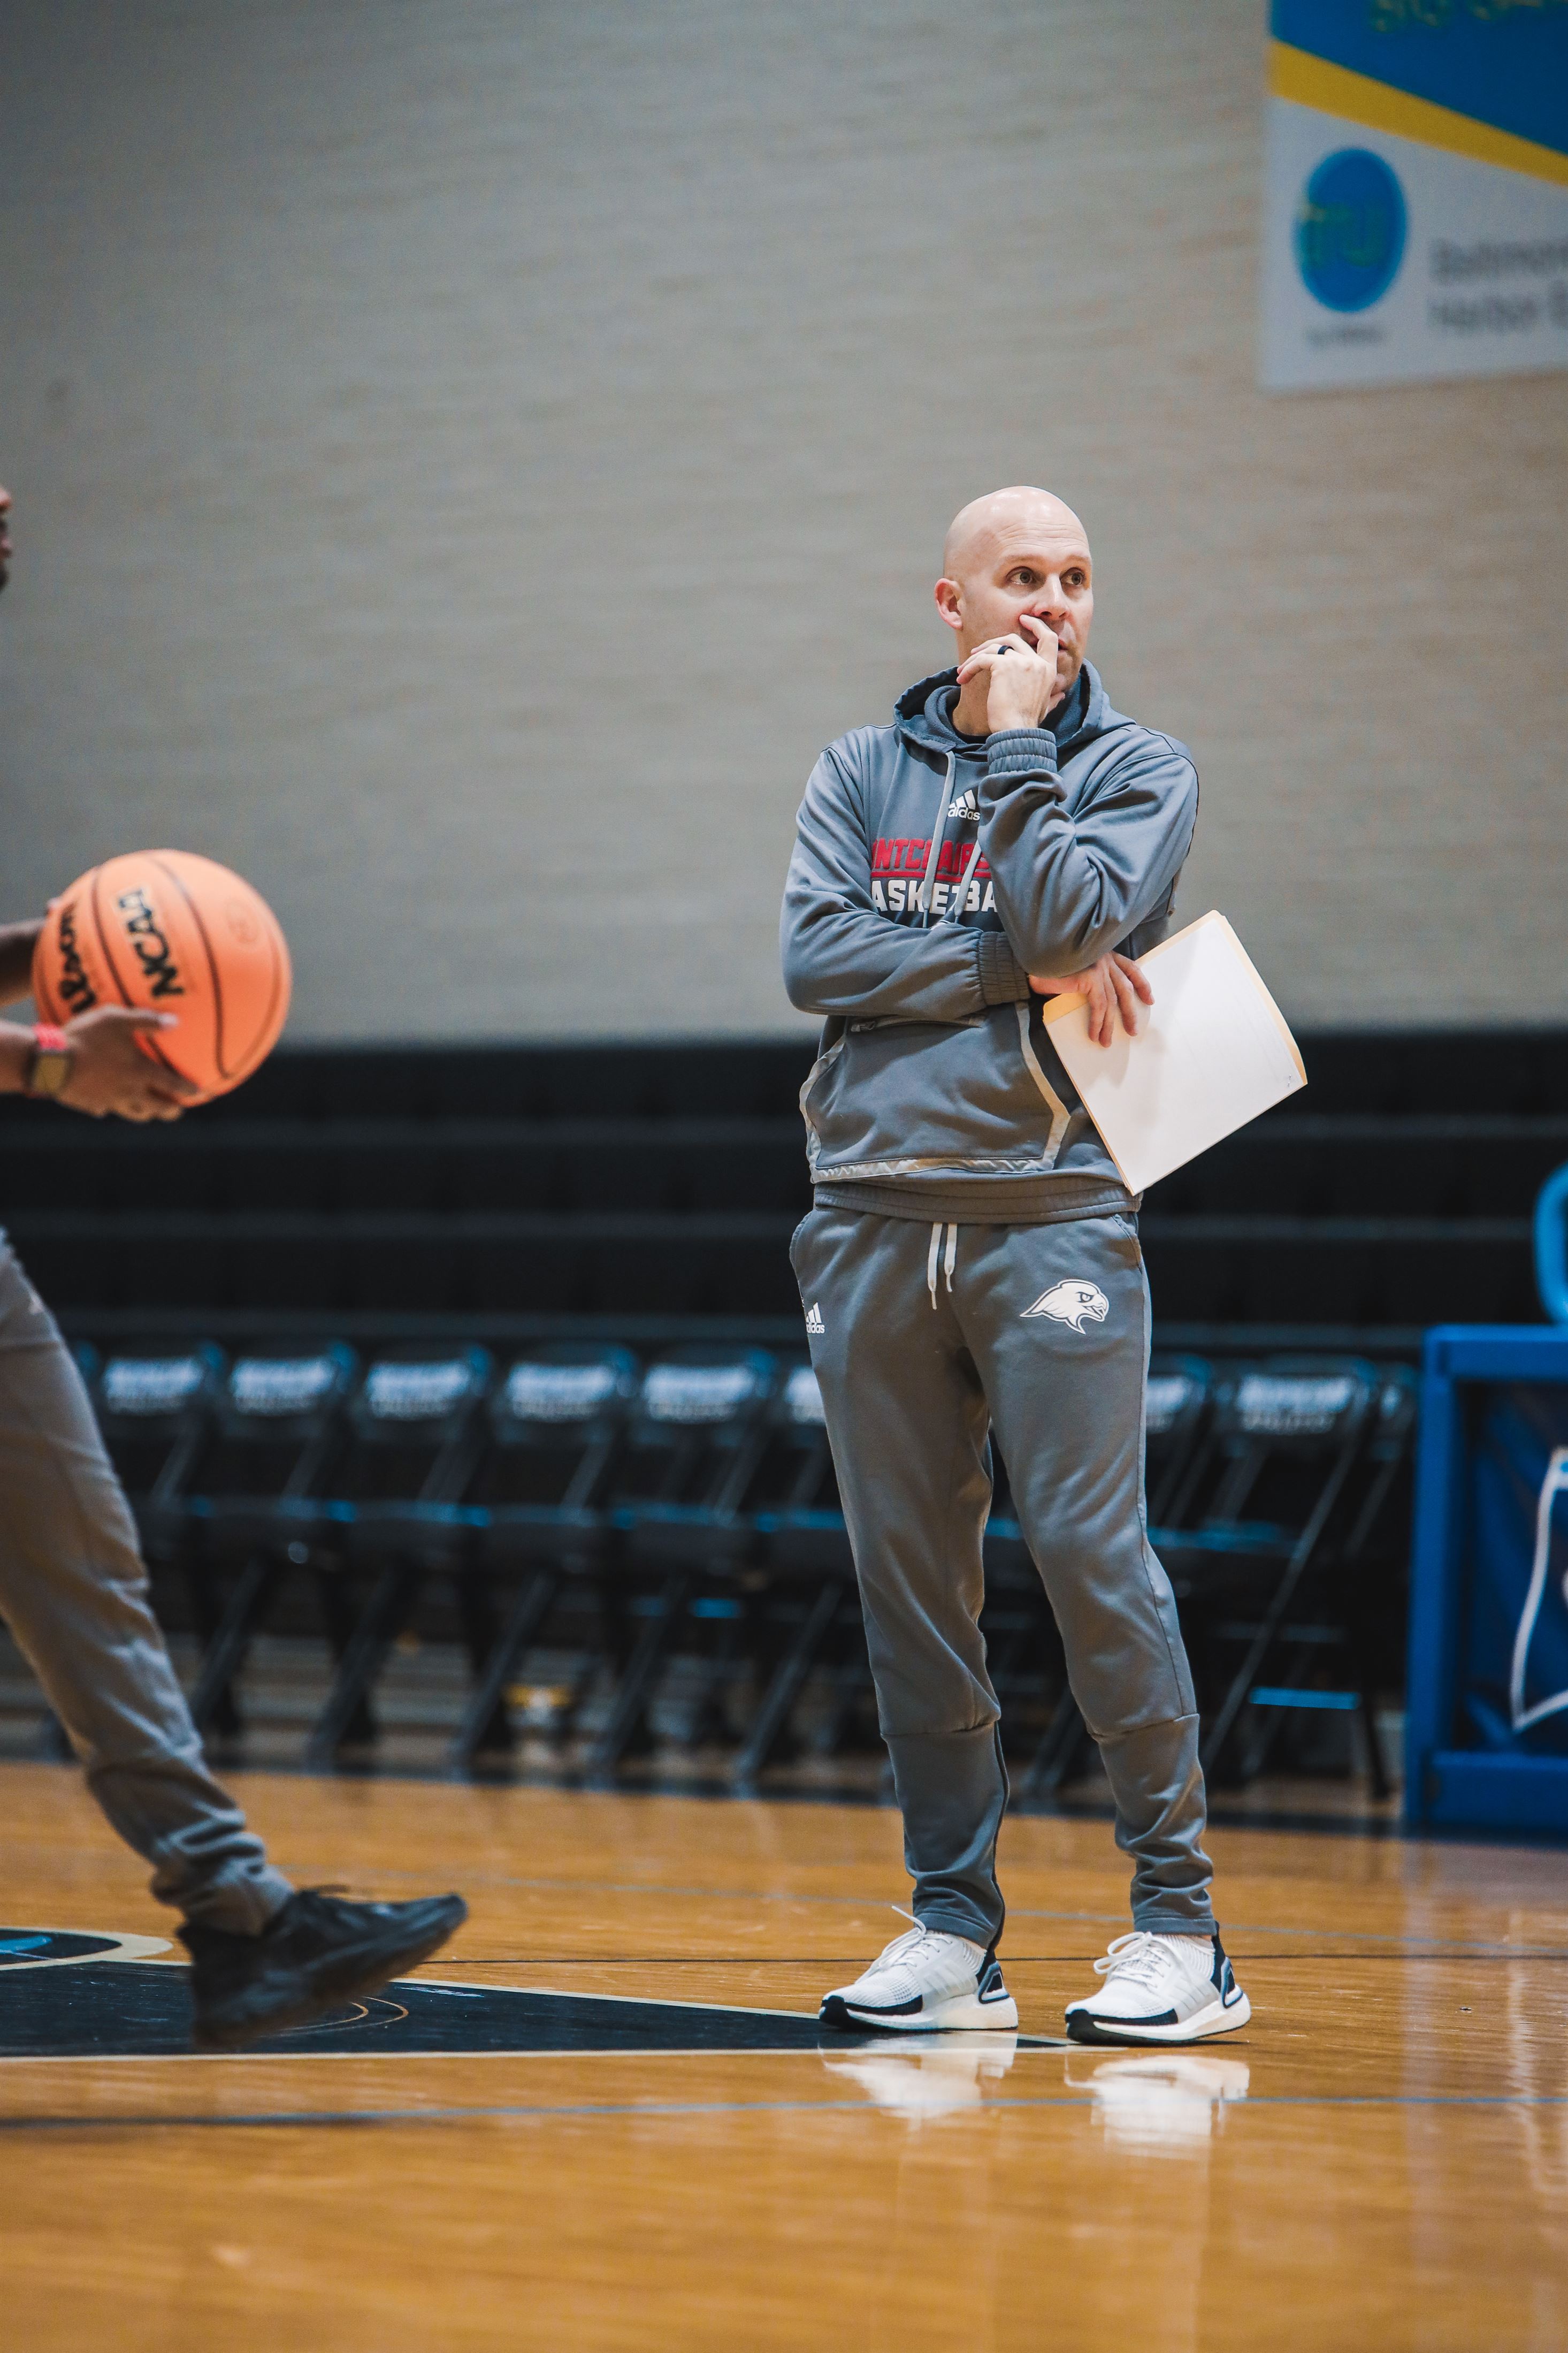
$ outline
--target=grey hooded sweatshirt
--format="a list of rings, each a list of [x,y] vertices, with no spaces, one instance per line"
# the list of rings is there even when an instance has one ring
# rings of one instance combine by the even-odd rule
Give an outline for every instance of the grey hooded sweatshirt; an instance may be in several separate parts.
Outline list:
[[[782,918],[783,974],[793,1004],[826,1018],[819,1054],[801,1092],[810,1167],[818,1204],[934,1221],[1032,1224],[1137,1208],[1053,1049],[1027,975],[1074,973],[1112,948],[1142,955],[1170,931],[1176,882],[1191,845],[1199,793],[1186,747],[1116,712],[1089,665],[1044,726],[968,738],[954,729],[955,670],[917,683],[897,703],[894,724],[849,732],[820,755],[800,809]]]

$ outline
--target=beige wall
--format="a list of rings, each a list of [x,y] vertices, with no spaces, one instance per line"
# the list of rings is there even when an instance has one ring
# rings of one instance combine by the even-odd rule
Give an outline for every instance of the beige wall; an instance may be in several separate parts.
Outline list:
[[[1253,371],[1264,47],[1261,0],[11,0],[0,154],[0,473],[17,495],[16,578],[0,608],[0,700],[9,908],[23,909],[105,852],[158,839],[239,865],[274,899],[296,948],[298,1036],[764,1030],[795,1025],[776,977],[775,909],[799,787],[817,747],[943,657],[928,589],[948,512],[998,480],[1046,480],[1085,514],[1100,564],[1096,653],[1115,701],[1194,745],[1205,790],[1184,910],[1226,909],[1291,1014],[1311,1023],[1568,1016],[1563,937],[1566,379],[1265,399]]]

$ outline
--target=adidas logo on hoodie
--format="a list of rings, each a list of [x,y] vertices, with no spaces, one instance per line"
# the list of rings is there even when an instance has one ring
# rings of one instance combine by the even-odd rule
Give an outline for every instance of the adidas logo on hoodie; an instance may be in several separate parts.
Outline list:
[[[974,789],[971,786],[952,800],[948,807],[947,815],[950,820],[967,821],[978,821],[980,814]]]

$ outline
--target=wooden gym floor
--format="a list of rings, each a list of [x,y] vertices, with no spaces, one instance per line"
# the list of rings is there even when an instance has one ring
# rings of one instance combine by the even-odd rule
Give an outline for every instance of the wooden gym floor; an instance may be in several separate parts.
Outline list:
[[[168,2039],[179,1988],[156,1955],[27,1967],[27,1929],[166,1937],[170,1925],[66,1767],[2,1767],[0,2038],[100,2044],[101,2055],[0,2060],[0,2341],[16,2348],[376,2353],[405,2348],[846,2348],[846,2353],[1154,2353],[1237,2348],[1481,2353],[1568,2345],[1568,1854],[1232,1827],[1213,1833],[1226,1940],[1255,2007],[1246,2033],[1189,2051],[1121,2053],[1054,2048],[1064,2000],[1094,1983],[1087,1963],[1124,1924],[1126,1871],[1100,1821],[1012,1820],[1002,1858],[1012,1910],[1004,1957],[1024,2036],[821,2050],[796,2017],[897,1932],[905,1890],[895,1816],[880,1809],[258,1776],[236,1783],[282,1862],[300,1879],[393,1896],[457,1884],[471,1901],[469,1927],[407,1990],[270,2056],[107,2056]]]

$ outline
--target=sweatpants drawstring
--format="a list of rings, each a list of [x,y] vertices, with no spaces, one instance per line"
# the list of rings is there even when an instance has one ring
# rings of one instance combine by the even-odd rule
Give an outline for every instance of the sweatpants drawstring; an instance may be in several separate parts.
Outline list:
[[[945,1277],[945,1288],[951,1294],[956,1261],[958,1227],[955,1222],[946,1226],[946,1254],[942,1254],[943,1223],[936,1220],[932,1226],[928,1257],[927,1285],[933,1312],[937,1309],[937,1277],[940,1259]]]

